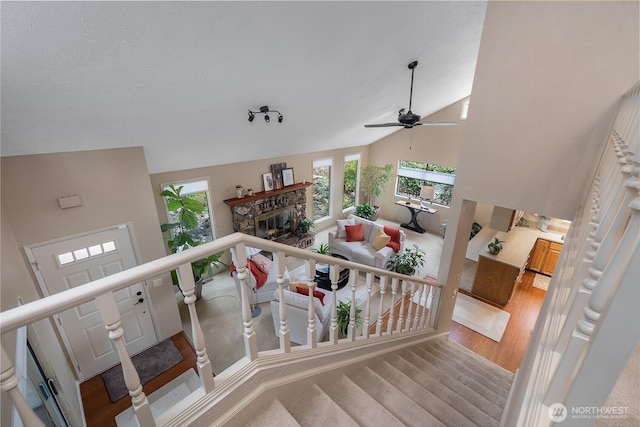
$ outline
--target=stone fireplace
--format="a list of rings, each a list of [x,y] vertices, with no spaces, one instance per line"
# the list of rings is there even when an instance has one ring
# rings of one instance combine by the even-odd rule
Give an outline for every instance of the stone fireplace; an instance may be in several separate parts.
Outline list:
[[[259,237],[303,248],[313,244],[313,239],[308,237],[300,238],[294,234],[298,221],[306,216],[306,189],[312,183],[299,183],[287,187],[266,192],[259,192],[251,196],[228,199],[224,201],[231,209],[234,230]]]

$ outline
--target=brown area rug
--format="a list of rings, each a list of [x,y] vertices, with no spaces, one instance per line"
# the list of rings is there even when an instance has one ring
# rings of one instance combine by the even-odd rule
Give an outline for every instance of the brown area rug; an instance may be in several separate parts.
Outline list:
[[[183,360],[183,357],[173,342],[169,338],[132,357],[132,362],[136,369],[140,377],[141,383],[144,385]],[[121,365],[119,364],[101,374],[111,401],[115,402],[129,394],[125,383]]]

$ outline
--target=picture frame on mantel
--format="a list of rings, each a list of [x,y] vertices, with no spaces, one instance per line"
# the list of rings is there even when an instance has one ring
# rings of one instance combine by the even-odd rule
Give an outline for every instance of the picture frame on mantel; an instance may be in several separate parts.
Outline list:
[[[264,190],[265,192],[274,190],[274,185],[273,176],[271,172],[263,174],[263,178]]]
[[[295,182],[293,168],[287,168],[282,170],[283,185],[286,187],[289,186],[293,185]]]
[[[282,176],[282,170],[287,168],[286,163],[285,161],[284,163],[280,163],[274,164],[271,165],[271,171],[274,184],[274,189],[279,189],[284,187]]]

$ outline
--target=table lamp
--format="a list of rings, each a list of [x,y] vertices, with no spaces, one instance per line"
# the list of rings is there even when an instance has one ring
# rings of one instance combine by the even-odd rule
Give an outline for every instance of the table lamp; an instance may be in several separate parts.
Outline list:
[[[433,199],[435,195],[435,190],[433,186],[422,186],[421,189],[420,194],[421,204],[425,204],[424,203],[425,200],[431,202]]]

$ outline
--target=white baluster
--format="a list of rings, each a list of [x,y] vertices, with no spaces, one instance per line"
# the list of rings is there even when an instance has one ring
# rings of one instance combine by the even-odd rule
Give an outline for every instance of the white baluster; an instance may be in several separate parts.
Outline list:
[[[394,277],[391,283],[391,289],[392,293],[391,304],[389,311],[389,317],[388,321],[387,330],[389,334],[393,334],[394,330],[393,329],[393,323],[395,319],[395,310],[397,290],[397,283],[398,279]]]
[[[423,319],[422,328],[429,326],[431,326],[432,310],[433,300],[434,300],[433,296],[435,288],[432,286],[428,286],[428,294],[425,302],[425,306],[426,310],[423,313]],[[426,313],[426,318],[424,317]]]
[[[398,332],[402,332],[404,327],[405,318],[404,314],[406,297],[407,295],[407,284],[405,280],[401,280],[402,285],[401,298],[400,307],[396,331]]]
[[[195,305],[196,298],[195,293],[195,284],[191,265],[189,263],[180,265],[177,272],[180,287],[184,296],[184,301],[189,311],[192,328],[193,343],[197,357],[197,365],[200,379],[206,393],[213,391],[214,387],[213,371],[207,353],[204,340],[204,335],[198,317]]]
[[[1,356],[0,390],[7,393],[11,399],[19,415],[24,426],[46,427],[35,413],[18,388],[19,379],[16,373],[15,367],[3,348],[0,348]]]
[[[280,324],[279,334],[280,338],[280,349],[285,353],[291,353],[290,331],[288,327],[287,314],[286,305],[284,301],[284,291],[287,284],[284,279],[285,263],[285,257],[284,252],[278,251],[275,255],[275,266],[277,273],[277,277],[276,281],[278,286],[279,300],[278,308],[279,312]]]
[[[131,398],[134,411],[140,427],[148,427],[155,426],[155,422],[152,415],[149,403],[145,394],[138,374],[132,362],[126,349],[123,337],[125,331],[121,326],[120,314],[113,293],[111,292],[96,297],[95,302],[102,320],[109,332],[108,336],[112,340],[116,347],[121,363],[124,379]]]
[[[340,268],[336,265],[330,265],[330,277],[332,293],[331,295],[332,301],[331,321],[330,330],[330,342],[337,345],[339,338],[339,334],[337,318],[337,293],[339,277],[339,272]]]
[[[246,356],[252,361],[258,359],[258,340],[256,336],[256,332],[253,328],[253,320],[251,320],[251,308],[249,305],[249,298],[247,294],[247,289],[251,289],[250,279],[247,264],[247,252],[244,243],[239,243],[236,247],[231,249],[231,252],[236,269],[237,278],[240,283],[240,305],[242,308],[242,320],[245,352]],[[185,297],[185,302],[188,300]],[[195,305],[193,311],[195,312]]]
[[[415,330],[419,329],[420,325],[420,314],[425,311],[425,306],[422,305],[422,299],[424,294],[425,286],[424,284],[419,284],[416,293],[418,295],[414,321],[413,322],[414,328]]]
[[[307,345],[313,348],[317,348],[317,333],[315,317],[315,306],[313,296],[313,292],[315,288],[315,284],[314,280],[315,274],[315,262],[311,260],[305,260],[305,267],[306,275],[308,279],[307,283],[308,289],[308,317],[307,340]]]
[[[379,283],[380,289],[379,294],[380,292],[380,297],[378,313],[378,318],[376,328],[376,333],[379,337],[382,335],[383,327],[384,302],[384,298],[386,290],[386,282],[387,276],[381,276]]]
[[[368,271],[366,275],[367,297],[365,312],[365,315],[363,327],[363,334],[368,340],[370,333],[369,335],[370,319],[370,310],[371,300],[372,284],[373,274]]]
[[[409,282],[409,288],[407,291],[410,298],[408,302],[409,304],[409,310],[407,310],[407,327],[403,329],[410,332],[413,327],[413,310],[414,304],[413,300],[416,295],[416,284],[413,282]],[[416,306],[416,314],[418,311],[418,306]],[[417,302],[420,303],[420,301]]]
[[[350,272],[352,273],[350,278],[352,295],[351,297],[350,314],[350,319],[348,327],[347,336],[347,340],[355,341],[356,337],[357,327],[355,319],[356,308],[357,306],[356,296],[356,291],[357,283],[359,276],[359,269],[354,269]]]

